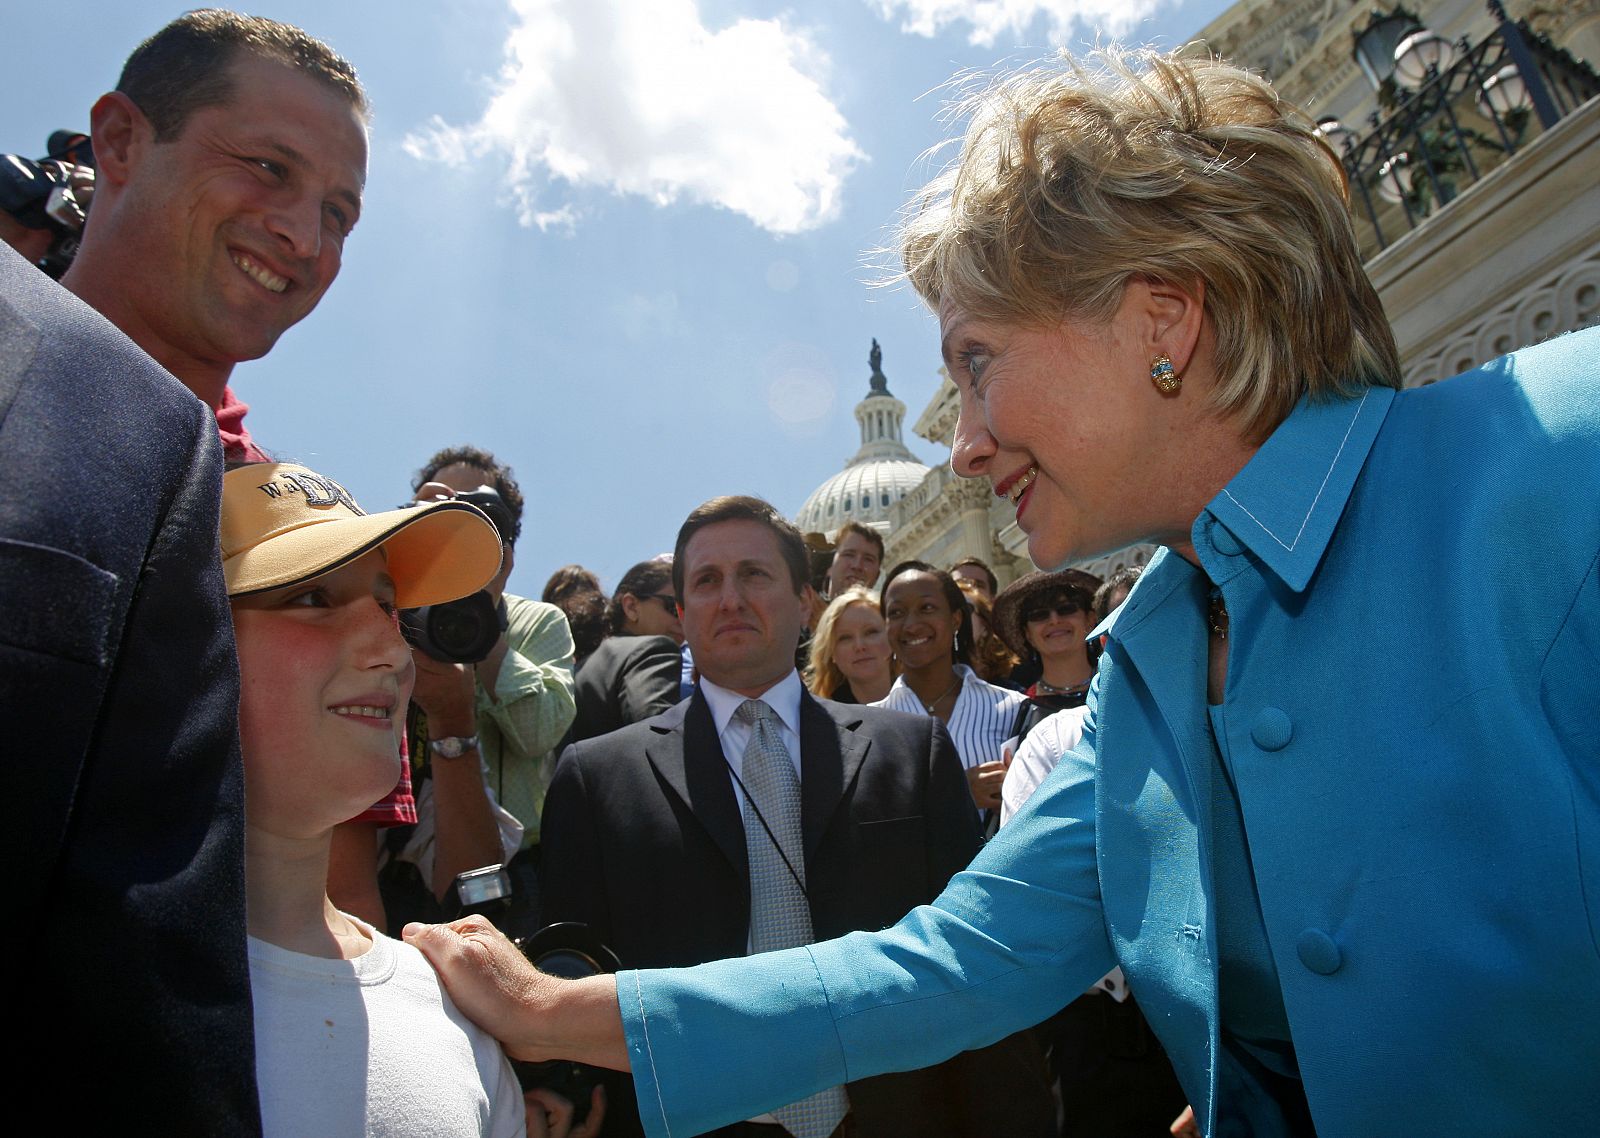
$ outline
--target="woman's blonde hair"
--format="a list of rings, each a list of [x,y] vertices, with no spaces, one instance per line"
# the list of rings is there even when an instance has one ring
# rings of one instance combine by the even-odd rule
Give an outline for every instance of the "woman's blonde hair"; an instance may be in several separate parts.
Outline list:
[[[876,614],[880,611],[879,594],[863,585],[854,585],[832,600],[819,618],[811,640],[806,675],[809,690],[819,698],[830,698],[848,683],[834,660],[837,622],[845,610],[853,605],[866,605]],[[891,658],[891,672],[894,665]]]
[[[1000,79],[954,108],[969,123],[959,158],[916,197],[902,221],[899,245],[907,278],[934,308],[947,299],[980,317],[1048,328],[1064,318],[1104,322],[1116,310],[1127,282],[1136,277],[1204,289],[1204,305],[1215,332],[1216,405],[1258,439],[1271,431],[1302,395],[1348,394],[1373,385],[1400,387],[1399,354],[1376,291],[1363,270],[1348,212],[1344,169],[1302,112],[1279,97],[1266,80],[1216,59],[1110,49],[1092,56],[1093,70],[1069,56]]]

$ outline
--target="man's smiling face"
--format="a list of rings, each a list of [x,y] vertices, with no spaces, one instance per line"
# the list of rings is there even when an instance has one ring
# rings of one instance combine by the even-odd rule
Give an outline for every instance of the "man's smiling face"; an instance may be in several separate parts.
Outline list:
[[[124,191],[139,220],[125,264],[129,303],[138,307],[139,343],[175,372],[186,363],[227,366],[266,355],[282,333],[312,311],[340,270],[343,242],[359,216],[367,159],[366,129],[358,110],[342,95],[315,78],[273,60],[242,52],[228,67],[231,90],[227,101],[193,110],[175,140],[158,143],[148,136]]]

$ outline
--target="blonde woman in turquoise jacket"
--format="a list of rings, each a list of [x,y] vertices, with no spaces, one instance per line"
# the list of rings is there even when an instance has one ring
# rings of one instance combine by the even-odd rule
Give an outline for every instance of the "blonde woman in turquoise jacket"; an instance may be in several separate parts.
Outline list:
[[[963,155],[914,205],[902,241],[910,280],[940,315],[944,356],[962,399],[953,465],[1013,501],[1034,562],[1049,567],[1142,540],[1165,545],[1111,621],[1083,742],[943,895],[888,930],[701,968],[549,983],[518,969],[505,944],[476,923],[416,932],[460,1003],[520,1054],[631,1066],[651,1135],[691,1135],[866,1074],[926,1065],[1039,1020],[1120,963],[1208,1135],[1549,1135],[1593,1132],[1600,1100],[1600,332],[1573,334],[1431,387],[1401,392],[1397,351],[1349,226],[1342,170],[1303,117],[1256,77],[1219,63],[1146,55],[1088,75],[1071,66],[1016,75],[974,99]]]

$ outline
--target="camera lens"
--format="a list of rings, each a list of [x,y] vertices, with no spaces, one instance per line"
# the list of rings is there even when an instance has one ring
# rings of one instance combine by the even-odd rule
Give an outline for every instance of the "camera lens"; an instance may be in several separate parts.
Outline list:
[[[475,610],[464,610],[442,605],[434,607],[429,625],[432,640],[444,651],[453,656],[468,652],[483,634],[481,613]]]
[[[486,591],[444,604],[401,610],[401,631],[410,644],[434,659],[450,663],[476,663],[486,658],[494,646],[504,625],[501,608]]]

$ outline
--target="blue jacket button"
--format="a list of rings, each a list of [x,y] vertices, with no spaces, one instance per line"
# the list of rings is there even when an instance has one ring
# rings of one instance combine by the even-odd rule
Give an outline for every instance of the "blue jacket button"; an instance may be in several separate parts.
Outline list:
[[[1283,749],[1291,741],[1293,734],[1292,722],[1286,712],[1276,707],[1265,707],[1257,714],[1251,726],[1251,735],[1254,742],[1262,749],[1268,751],[1277,751]]]
[[[1320,975],[1329,975],[1340,969],[1342,962],[1342,953],[1332,938],[1320,930],[1308,929],[1301,933],[1296,942],[1297,953],[1303,965],[1309,970]]]
[[[1210,528],[1209,534],[1212,545],[1217,552],[1225,556],[1237,556],[1243,552],[1244,548],[1235,535],[1224,525],[1218,522],[1213,522]]]

